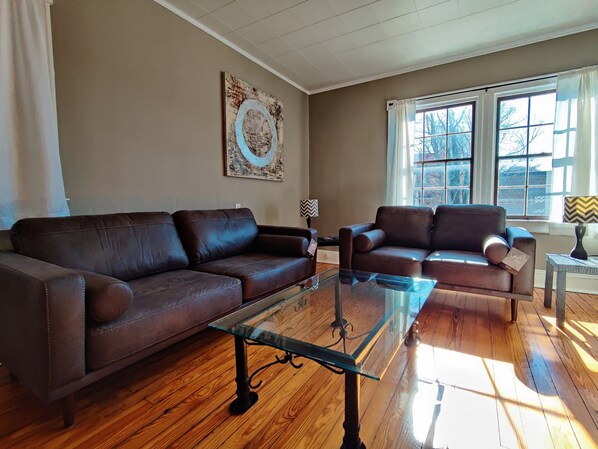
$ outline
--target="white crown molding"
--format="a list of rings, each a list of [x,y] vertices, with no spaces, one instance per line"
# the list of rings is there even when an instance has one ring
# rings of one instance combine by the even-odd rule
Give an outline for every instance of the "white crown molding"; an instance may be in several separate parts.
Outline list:
[[[279,72],[225,38],[204,25],[198,19],[194,18],[170,3],[166,0],[153,0],[157,3],[200,29],[229,47],[244,56],[294,87],[309,95],[310,94],[309,90],[300,85]]]

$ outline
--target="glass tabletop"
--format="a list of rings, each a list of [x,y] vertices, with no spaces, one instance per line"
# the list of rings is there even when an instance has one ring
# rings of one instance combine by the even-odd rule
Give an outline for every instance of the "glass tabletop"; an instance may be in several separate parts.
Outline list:
[[[432,280],[346,270],[331,269],[309,279],[303,284],[289,288],[235,312],[210,324],[209,327],[318,361],[322,363],[376,379],[380,379],[403,342],[410,328],[426,301],[435,284]]]

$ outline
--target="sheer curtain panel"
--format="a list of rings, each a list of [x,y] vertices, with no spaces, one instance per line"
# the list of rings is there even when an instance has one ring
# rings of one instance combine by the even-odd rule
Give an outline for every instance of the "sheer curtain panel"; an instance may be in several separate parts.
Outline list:
[[[584,196],[598,195],[598,66],[558,74],[553,153],[553,169],[550,234],[570,234],[572,226],[562,224],[564,195]]]
[[[24,217],[41,216],[60,216],[69,214],[65,196],[59,153],[50,17],[50,0],[0,0],[0,229],[7,229],[17,220]]]
[[[416,106],[414,100],[401,100],[387,103],[388,119],[387,158],[387,176],[386,205],[413,205],[413,172],[411,146],[413,142]]]

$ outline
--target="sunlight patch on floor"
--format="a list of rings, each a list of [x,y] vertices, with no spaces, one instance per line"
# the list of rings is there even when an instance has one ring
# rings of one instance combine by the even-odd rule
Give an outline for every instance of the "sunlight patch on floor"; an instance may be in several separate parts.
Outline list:
[[[525,448],[539,448],[552,447],[552,439],[563,442],[579,440],[592,443],[592,439],[581,424],[558,396],[541,394],[521,381],[515,373],[512,363],[480,357],[456,351],[421,344],[417,351],[417,391],[412,403],[413,435],[426,448],[480,448],[480,441],[484,441],[484,447]]]
[[[556,319],[553,317],[548,317],[544,316],[543,319],[557,330],[562,338],[569,341],[581,360],[589,371],[594,373],[598,373],[598,362],[594,356],[587,350],[591,348],[590,340],[598,336],[598,324],[591,323],[569,319],[565,322],[564,329],[556,327]]]

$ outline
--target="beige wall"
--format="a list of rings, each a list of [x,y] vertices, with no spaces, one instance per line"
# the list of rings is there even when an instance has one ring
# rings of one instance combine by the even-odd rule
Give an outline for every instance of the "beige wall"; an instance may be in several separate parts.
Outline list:
[[[299,217],[299,200],[308,195],[308,96],[265,70],[151,0],[56,0],[51,8],[61,155],[66,191],[73,214],[103,213],[144,210],[174,210],[186,208],[226,208],[238,203],[251,208],[260,223],[298,225],[305,222]],[[221,72],[228,72],[280,99],[284,106],[284,182],[224,177]]]
[[[377,207],[384,203],[386,179],[386,133],[387,123],[385,100],[410,98],[557,72],[598,63],[598,30],[575,35],[478,57],[310,96],[309,101],[310,135],[310,197],[320,199],[319,216],[314,223],[320,234],[337,234],[339,226],[373,220]],[[549,252],[568,252],[574,244],[574,238],[538,235],[538,268],[544,268],[544,253]],[[586,239],[587,252],[598,253],[598,246],[596,240]]]

